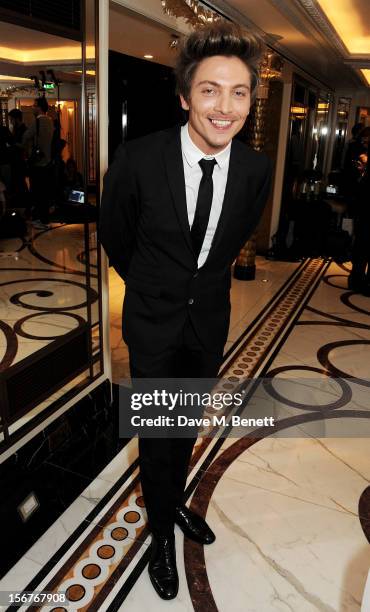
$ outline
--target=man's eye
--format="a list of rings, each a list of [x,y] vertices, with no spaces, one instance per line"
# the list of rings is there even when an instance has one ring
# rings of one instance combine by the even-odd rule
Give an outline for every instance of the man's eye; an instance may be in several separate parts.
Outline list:
[[[202,93],[211,94],[214,92],[214,89],[211,88],[207,88],[203,90]]]
[[[237,91],[235,92],[237,96],[238,97],[245,97],[246,93],[243,91]]]

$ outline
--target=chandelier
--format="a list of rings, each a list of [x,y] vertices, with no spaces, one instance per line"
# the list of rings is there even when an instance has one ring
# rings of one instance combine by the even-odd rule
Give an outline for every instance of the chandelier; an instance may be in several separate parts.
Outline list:
[[[14,96],[18,93],[20,92],[27,95],[34,96],[35,94],[35,86],[29,85],[20,85],[18,86],[9,86],[5,88],[0,88],[0,97],[5,98],[10,98]]]
[[[187,23],[193,27],[197,27],[211,23],[214,23],[221,20],[222,17],[199,3],[198,0],[161,0],[164,13],[171,16],[184,18]]]

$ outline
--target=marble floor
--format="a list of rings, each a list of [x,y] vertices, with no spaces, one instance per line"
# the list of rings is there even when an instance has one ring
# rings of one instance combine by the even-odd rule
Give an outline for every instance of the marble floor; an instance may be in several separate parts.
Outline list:
[[[85,256],[87,246],[84,239],[84,226],[79,224],[51,223],[48,230],[37,230],[28,222],[28,234],[23,238],[0,239],[0,319],[2,334],[0,340],[0,363],[3,368],[14,364],[32,354],[61,335],[75,328],[87,318],[86,293],[90,291],[92,325],[98,321],[98,305],[96,265],[96,228],[94,223],[89,224],[89,244],[91,272],[89,289],[87,285]]]
[[[28,358],[37,357],[38,352],[63,336],[91,321],[90,331],[93,356],[97,359],[100,350],[99,329],[99,293],[97,269],[96,223],[88,223],[88,244],[85,244],[85,229],[83,224],[52,222],[48,230],[37,230],[27,221],[27,234],[22,238],[0,238],[0,374]],[[9,425],[9,434],[12,434],[81,382],[89,380],[89,369],[69,381]],[[89,281],[86,272],[86,255],[89,251]],[[4,434],[0,431],[0,442]]]
[[[154,610],[225,612],[344,612],[370,612],[370,430],[369,393],[370,299],[346,290],[349,266],[316,259],[298,263],[269,262],[259,259],[257,279],[251,283],[233,282],[231,326],[219,383],[245,389],[248,399],[244,415],[274,411],[275,427],[245,428],[242,435],[199,437],[193,453],[186,490],[189,506],[207,519],[216,534],[216,542],[206,548],[185,539],[176,527],[176,542],[180,587],[177,599],[165,603],[153,591],[147,572],[150,538],[145,525],[146,515],[139,480],[136,439],[132,439],[81,493],[50,528],[0,580],[0,589],[67,591],[69,600],[68,610],[116,610],[141,611],[149,606]],[[125,353],[119,339],[119,321],[123,287],[111,272],[112,343],[115,381],[125,376]],[[232,411],[224,408],[227,419]]]

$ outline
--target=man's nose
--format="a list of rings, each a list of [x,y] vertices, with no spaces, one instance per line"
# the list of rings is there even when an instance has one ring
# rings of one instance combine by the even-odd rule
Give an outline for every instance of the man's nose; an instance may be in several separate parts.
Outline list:
[[[230,95],[226,92],[224,92],[220,94],[221,95],[217,98],[216,105],[215,111],[216,110],[226,115],[231,113],[232,111],[232,101]]]

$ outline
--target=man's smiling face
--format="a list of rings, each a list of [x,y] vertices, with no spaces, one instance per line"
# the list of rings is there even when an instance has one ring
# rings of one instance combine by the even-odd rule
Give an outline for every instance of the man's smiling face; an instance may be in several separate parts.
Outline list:
[[[225,148],[232,139],[240,130],[244,124],[250,110],[250,99],[251,77],[248,67],[236,56],[212,56],[201,61],[194,73],[188,101],[180,96],[182,108],[189,111],[189,135],[198,148],[208,155],[215,154]]]

